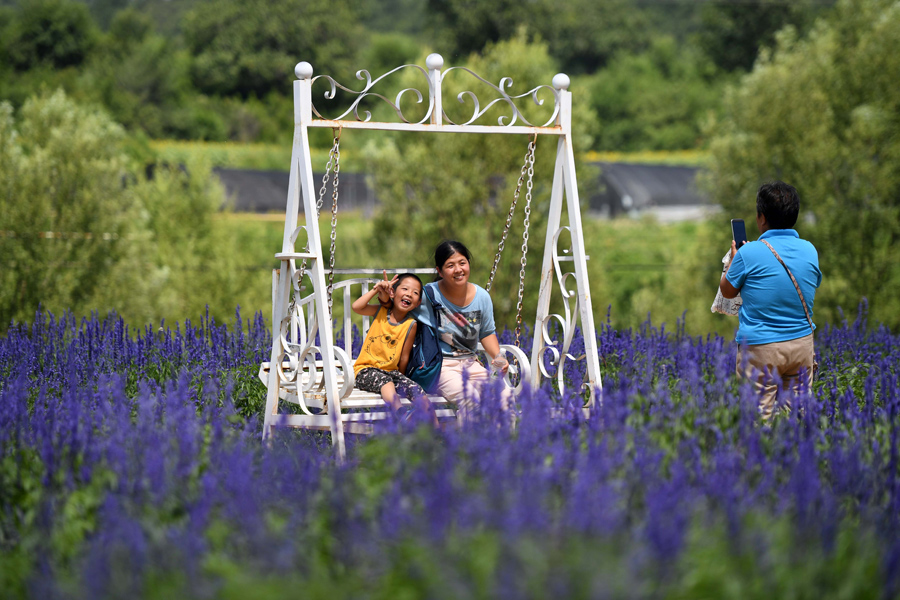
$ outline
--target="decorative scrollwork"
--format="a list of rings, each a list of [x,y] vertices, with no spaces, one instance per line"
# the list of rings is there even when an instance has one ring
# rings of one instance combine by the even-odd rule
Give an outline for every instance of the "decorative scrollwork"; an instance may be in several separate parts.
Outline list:
[[[511,95],[506,91],[513,86],[513,79],[509,77],[502,77],[498,86],[481,77],[466,67],[450,67],[443,72],[442,79],[452,71],[461,71],[471,75],[497,92],[500,96],[491,100],[482,110],[478,97],[474,92],[466,90],[457,94],[457,99],[460,104],[465,104],[467,100],[473,102],[473,114],[466,122],[456,123],[443,111],[444,118],[451,123],[461,125],[471,125],[496,104],[505,104],[511,114],[499,116],[498,121],[498,126],[512,126],[519,120],[529,126],[536,126],[526,119],[516,104],[516,100],[530,96],[537,107],[543,106],[545,100],[540,97],[540,92],[545,89],[552,94],[554,101],[554,109],[549,119],[540,126],[545,127],[551,126],[555,122],[559,112],[559,93],[550,85],[540,85],[523,94],[517,95]]]
[[[429,120],[434,109],[434,92],[431,81],[426,70],[418,65],[409,64],[397,67],[373,80],[368,70],[361,70],[356,73],[357,79],[365,82],[363,89],[357,91],[344,86],[328,75],[320,75],[312,78],[313,83],[320,79],[327,81],[330,87],[323,96],[327,100],[334,100],[339,89],[356,97],[349,107],[333,120],[341,120],[352,113],[358,121],[369,122],[372,117],[371,111],[362,108],[362,117],[360,103],[366,98],[376,98],[382,101],[392,108],[402,122],[407,123],[413,123],[403,113],[401,106],[401,99],[410,92],[416,96],[416,104],[422,104],[424,100],[422,92],[415,87],[402,89],[396,96],[393,102],[383,95],[371,90],[378,83],[393,74],[405,69],[412,69],[424,76],[428,91],[429,103],[425,116],[414,123],[421,124]],[[312,108],[313,113],[320,118],[326,119],[313,103]]]
[[[516,346],[507,344],[500,344],[500,351],[505,355],[512,355],[513,360],[507,359],[510,367],[504,377],[505,384],[509,387],[513,389],[513,393],[517,395],[522,391],[522,387],[526,381],[530,381],[530,375],[531,371],[528,357],[521,349]]]
[[[556,379],[560,393],[564,393],[565,388],[564,377],[564,365],[567,360],[578,361],[586,359],[584,355],[577,357],[569,352],[574,336],[574,321],[579,313],[579,301],[577,291],[568,289],[567,284],[569,279],[575,282],[575,272],[563,272],[561,264],[568,256],[564,258],[559,255],[559,240],[562,233],[571,233],[570,227],[560,227],[553,236],[552,251],[552,259],[555,273],[563,300],[564,315],[550,314],[542,322],[540,326],[543,345],[538,362],[539,368],[543,377]],[[553,322],[557,323],[562,334],[562,344],[555,340],[550,328]],[[574,309],[569,305],[574,297],[575,303]],[[563,254],[570,254],[571,249],[566,249]],[[581,390],[585,388],[586,383],[582,383]],[[547,364],[553,371],[548,369]]]
[[[322,355],[322,348],[315,344],[318,324],[313,293],[303,297],[300,277],[304,276],[291,262],[291,300],[286,316],[282,319],[278,332],[282,358],[275,366],[278,376],[279,385],[289,400],[298,405],[304,414],[313,415],[311,408],[321,409],[317,414],[327,413],[327,404],[321,401],[325,388],[325,374],[322,363],[317,357]],[[341,347],[333,346],[333,355],[337,368],[340,373],[338,397],[342,399],[351,395],[355,381],[351,360]]]
[[[473,125],[494,106],[501,106],[505,113],[497,118],[497,124],[502,127],[509,127],[521,122],[528,126],[548,127],[555,124],[560,110],[560,98],[558,80],[554,77],[554,85],[540,85],[522,94],[514,95],[509,92],[513,85],[513,78],[502,77],[497,85],[465,67],[451,67],[432,77],[426,69],[413,63],[397,67],[374,79],[367,70],[356,71],[356,78],[364,83],[362,90],[355,90],[341,84],[328,74],[311,77],[311,84],[321,79],[329,85],[324,94],[325,100],[335,100],[339,90],[355,97],[347,109],[332,120],[341,120],[351,115],[358,121],[369,122],[372,118],[372,112],[361,105],[365,98],[374,98],[388,105],[404,124],[424,124],[431,120],[437,106],[445,106],[436,102],[436,97],[442,95],[442,85],[447,75],[453,72],[466,73],[490,88],[496,96],[483,106],[477,94],[469,89],[456,93],[456,100],[463,105],[471,103],[472,113],[467,119],[455,121],[444,109],[440,108],[441,118],[454,125]],[[424,78],[423,86],[408,87],[399,91],[393,100],[374,90],[377,84],[389,77],[405,69],[412,69]],[[538,125],[531,122],[525,117],[517,102],[529,96],[537,107],[544,107],[546,92],[553,99],[553,109],[546,121]],[[414,103],[421,105],[426,101],[422,91],[428,91],[427,107],[421,119],[415,120],[404,114],[401,101],[410,94],[414,95]],[[312,111],[319,119],[328,119],[313,102]],[[432,65],[443,64],[441,59]],[[563,85],[568,85],[567,77]]]

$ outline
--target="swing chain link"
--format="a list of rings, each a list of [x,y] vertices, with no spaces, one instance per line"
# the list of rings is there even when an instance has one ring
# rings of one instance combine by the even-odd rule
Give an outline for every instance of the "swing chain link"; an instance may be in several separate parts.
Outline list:
[[[526,201],[524,209],[524,224],[520,273],[519,282],[516,321],[515,344],[518,348],[520,344],[522,325],[522,315],[525,277],[526,269],[532,195],[534,167],[534,141],[530,146],[530,152],[526,159],[527,172],[526,191]]]
[[[339,149],[340,137],[340,131],[335,131],[333,145],[329,152],[329,156],[318,194],[316,206],[316,218],[318,219],[323,205],[325,192],[331,178],[332,170],[334,173],[331,241],[331,264],[330,278],[333,283],[333,275],[336,217],[337,191],[340,153]],[[307,267],[307,259],[303,258],[301,263],[297,285],[298,293],[301,288]],[[328,289],[328,297],[329,315],[331,314],[332,302],[332,286],[330,282]],[[306,252],[309,252],[309,245],[307,240]]]
[[[333,287],[335,256],[336,238],[336,230],[338,206],[338,189],[340,165],[339,166],[340,152],[339,148],[340,136],[340,130],[335,135],[335,139],[333,147],[334,164],[333,169],[333,185],[331,219],[330,246],[329,279],[327,290],[329,318],[330,319],[332,315],[333,299]]]
[[[506,240],[512,223],[512,219],[519,199],[522,186],[528,173],[528,168],[529,162],[532,166],[531,172],[533,176],[533,169],[534,155],[536,143],[536,135],[529,143],[517,183],[513,200],[509,209],[506,221],[494,260],[488,281],[486,285],[486,291],[490,292],[505,245]],[[530,188],[530,179],[528,188]]]

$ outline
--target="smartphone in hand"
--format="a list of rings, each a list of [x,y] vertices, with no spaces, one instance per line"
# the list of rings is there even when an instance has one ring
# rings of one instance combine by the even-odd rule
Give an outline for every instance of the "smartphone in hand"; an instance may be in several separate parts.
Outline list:
[[[736,243],[736,247],[739,248],[748,241],[747,238],[745,224],[743,219],[732,219],[731,224],[733,236],[733,239]]]

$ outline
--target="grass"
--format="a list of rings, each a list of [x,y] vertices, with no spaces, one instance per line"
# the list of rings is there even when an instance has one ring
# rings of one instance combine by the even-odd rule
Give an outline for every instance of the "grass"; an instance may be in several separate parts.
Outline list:
[[[588,162],[615,162],[660,165],[679,166],[702,167],[706,165],[709,159],[709,155],[706,151],[698,150],[676,150],[674,151],[648,151],[626,152],[603,152],[589,151],[584,154],[584,159]]]
[[[276,171],[287,171],[290,165],[291,155],[291,145],[255,143],[215,142],[167,140],[154,140],[148,144],[159,160],[170,163],[183,164],[199,161],[206,162],[214,167],[255,170]],[[347,172],[362,172],[366,166],[364,158],[351,150],[341,149],[341,169]],[[316,172],[323,170],[328,158],[329,146],[311,147],[311,160]],[[326,138],[323,143],[329,143],[331,138]]]
[[[160,160],[172,163],[185,163],[200,159],[216,167],[259,170],[286,171],[290,163],[291,149],[289,145],[275,144],[162,140],[150,141],[150,147]],[[681,166],[704,166],[708,159],[708,153],[698,150],[681,150],[677,151],[604,152],[585,152],[584,159],[588,162],[616,162]],[[362,172],[365,168],[365,158],[353,150],[341,149],[341,169],[347,172]],[[328,138],[322,138],[322,145],[311,149],[314,170],[323,170],[328,157]]]

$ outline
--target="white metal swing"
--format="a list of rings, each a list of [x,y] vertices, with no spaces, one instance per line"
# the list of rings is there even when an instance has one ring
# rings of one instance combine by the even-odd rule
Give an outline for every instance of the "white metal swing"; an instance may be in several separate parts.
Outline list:
[[[555,378],[562,392],[564,362],[577,359],[569,353],[576,322],[580,319],[585,345],[587,408],[593,407],[601,382],[589,287],[571,137],[571,96],[568,76],[557,73],[550,86],[543,85],[515,97],[506,92],[512,81],[505,77],[496,86],[463,67],[452,67],[442,71],[443,58],[435,53],[426,57],[427,70],[417,65],[402,65],[373,80],[367,71],[358,71],[357,78],[366,82],[362,91],[345,88],[328,75],[313,77],[313,67],[304,61],[295,67],[294,98],[294,135],[282,252],[275,255],[282,265],[273,275],[273,344],[269,362],[261,364],[260,377],[268,388],[262,438],[269,437],[273,425],[328,430],[340,458],[344,457],[344,432],[366,432],[374,421],[386,417],[381,396],[354,389],[350,304],[352,287],[358,286],[363,294],[381,273],[381,269],[334,269],[334,247],[338,194],[340,132],[346,129],[528,135],[532,137],[486,289],[490,290],[524,180],[526,187],[525,228],[517,310],[516,345],[504,345],[500,348],[513,358],[511,372],[518,377],[517,392],[525,382],[536,388],[544,378]],[[558,141],[531,358],[518,347],[520,332],[535,142],[539,135],[556,136]],[[453,123],[442,108],[441,82],[450,71],[464,72],[493,89],[499,95],[482,109],[474,92],[464,92],[456,98],[474,100],[474,115],[464,124]],[[423,102],[422,92],[414,88],[401,91],[393,103],[372,89],[379,81],[406,68],[422,73],[427,81],[428,102],[426,115],[418,122],[408,122],[399,106],[402,94],[411,91]],[[333,128],[335,136],[317,202],[314,192],[308,132],[311,127]],[[331,85],[324,98],[334,99],[337,87],[357,97],[338,119],[324,119],[312,102],[312,83],[321,78]],[[318,219],[329,174],[333,175],[331,247],[327,284]],[[552,116],[544,125],[531,125],[520,112],[515,102],[529,96],[540,106],[539,93],[551,93],[554,100]],[[401,122],[373,122],[368,111],[360,118],[360,102],[366,97],[377,98],[391,105]],[[338,324],[345,334],[342,346],[335,345],[332,319],[333,297],[341,293],[344,309]],[[497,102],[512,114],[499,118],[497,125],[477,124],[478,119]],[[563,300],[564,315],[548,313],[554,278]],[[443,398],[433,397],[440,418],[455,414]],[[282,400],[298,406],[292,415],[279,411]],[[294,250],[300,233],[305,231],[307,240],[302,252]],[[560,328],[562,340],[556,343],[551,332],[551,322]],[[364,275],[334,284],[333,275]],[[560,225],[564,197],[570,224]],[[560,239],[567,233],[571,247],[559,252]],[[431,274],[433,269],[391,269]],[[306,225],[298,227],[301,201]],[[311,291],[305,295],[304,277],[309,279]],[[368,327],[368,317],[363,319],[362,332]],[[565,287],[574,279],[575,290]]]

